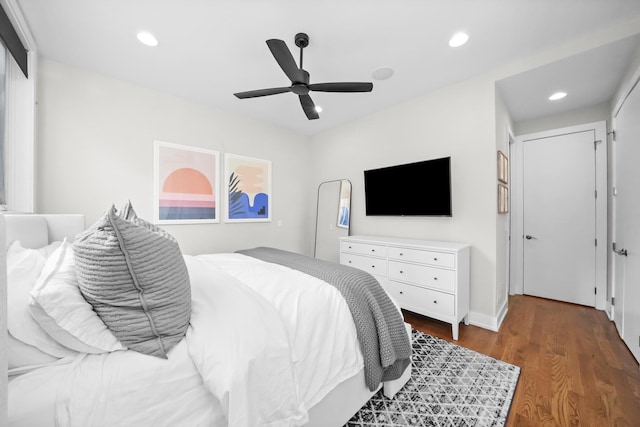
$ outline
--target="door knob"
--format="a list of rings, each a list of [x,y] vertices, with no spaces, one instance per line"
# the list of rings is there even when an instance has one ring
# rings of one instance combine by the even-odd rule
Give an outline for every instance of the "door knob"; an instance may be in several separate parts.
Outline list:
[[[624,249],[617,249],[616,243],[614,241],[612,244],[612,248],[613,252],[619,255],[626,256],[628,256],[627,250],[623,248]]]
[[[619,250],[615,249],[613,250],[616,254],[621,255],[626,257],[627,255],[628,257],[628,253],[626,249],[621,249]]]
[[[531,239],[537,240],[537,238],[531,235],[527,235],[524,237],[528,240],[533,240]]]

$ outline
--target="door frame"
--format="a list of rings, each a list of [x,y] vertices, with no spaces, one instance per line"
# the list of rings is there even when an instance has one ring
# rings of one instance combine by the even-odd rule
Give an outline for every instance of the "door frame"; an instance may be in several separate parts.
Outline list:
[[[595,141],[601,141],[595,145],[596,183],[597,196],[596,201],[596,237],[597,241],[595,267],[596,289],[595,308],[602,310],[606,309],[607,301],[607,250],[608,246],[607,233],[607,148],[606,121],[601,121],[517,136],[511,148],[512,183],[511,188],[512,193],[511,240],[511,267],[510,294],[523,294],[524,272],[523,266],[524,256],[524,247],[523,240],[524,236],[523,223],[524,214],[523,201],[523,145],[526,141],[557,136],[572,133],[593,131]]]
[[[618,225],[617,222],[617,202],[616,198],[617,174],[616,146],[615,141],[614,134],[611,132],[610,155],[611,180],[610,185],[611,190],[610,194],[611,236],[610,238],[612,250],[609,254],[608,259],[608,265],[610,266],[609,275],[610,286],[606,309],[609,319],[613,321],[620,337],[623,338],[624,322],[622,317],[616,322],[616,314],[622,315],[624,311],[622,305],[624,304],[623,285],[622,279],[624,278],[623,271],[620,278],[618,275],[620,267],[624,268],[624,264],[617,257],[613,250],[613,244],[616,239]],[[616,129],[616,117],[619,111],[618,107],[613,116],[611,129]],[[610,303],[613,296],[617,299],[618,308]]]

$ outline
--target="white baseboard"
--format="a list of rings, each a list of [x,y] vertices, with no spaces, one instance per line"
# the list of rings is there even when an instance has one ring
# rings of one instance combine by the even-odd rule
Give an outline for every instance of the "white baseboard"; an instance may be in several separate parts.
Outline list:
[[[476,312],[470,311],[468,316],[469,323],[475,326],[490,330],[496,332],[498,332],[501,325],[508,311],[508,304],[506,301],[501,308],[497,316],[490,316],[483,313]]]
[[[508,298],[503,304],[499,311],[497,321],[498,330],[499,329],[506,316],[508,312]]]

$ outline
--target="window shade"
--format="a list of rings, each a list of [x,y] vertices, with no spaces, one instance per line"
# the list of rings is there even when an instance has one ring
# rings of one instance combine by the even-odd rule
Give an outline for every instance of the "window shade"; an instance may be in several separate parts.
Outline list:
[[[0,5],[0,37],[4,43],[5,46],[10,52],[26,77],[28,78],[27,52],[7,15],[2,7]]]

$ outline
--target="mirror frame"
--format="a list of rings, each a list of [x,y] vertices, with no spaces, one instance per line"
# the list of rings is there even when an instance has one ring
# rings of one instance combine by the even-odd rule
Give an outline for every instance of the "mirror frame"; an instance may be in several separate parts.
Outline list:
[[[321,182],[318,186],[317,192],[316,209],[316,217],[314,239],[314,249],[313,253],[314,259],[317,254],[318,232],[319,211],[320,207],[320,192],[323,185],[333,183],[340,183],[347,182],[352,190],[353,187],[351,181],[348,179],[338,179],[334,180],[330,180]],[[347,228],[347,236],[351,235],[350,234],[351,228],[351,192],[350,190],[348,207],[349,215],[349,224]]]

